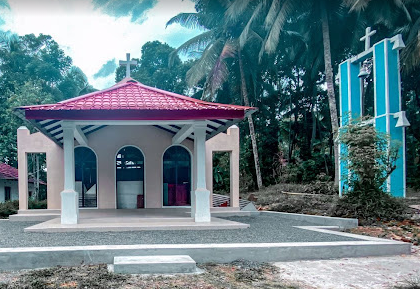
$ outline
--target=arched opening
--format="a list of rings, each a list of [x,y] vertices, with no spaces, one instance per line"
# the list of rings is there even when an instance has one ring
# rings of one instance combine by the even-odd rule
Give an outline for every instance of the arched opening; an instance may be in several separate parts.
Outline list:
[[[182,146],[172,146],[166,150],[163,156],[163,206],[187,206],[191,205],[191,199],[190,195],[191,187],[191,157],[189,152]]]
[[[117,209],[127,209],[144,208],[144,154],[137,148],[130,145],[119,150],[116,156],[116,183],[117,205]]]
[[[74,149],[75,157],[75,189],[79,194],[79,207],[84,208],[93,208],[97,207],[97,159],[95,154],[90,148],[86,147],[77,147]]]

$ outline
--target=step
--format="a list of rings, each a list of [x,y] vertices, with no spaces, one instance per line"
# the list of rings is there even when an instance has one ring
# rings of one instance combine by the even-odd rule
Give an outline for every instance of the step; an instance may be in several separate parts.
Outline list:
[[[26,214],[24,215],[31,214],[60,214],[60,210],[58,209],[29,209],[27,210],[18,210],[18,214]]]
[[[165,255],[161,256],[118,256],[114,257],[114,273],[131,274],[163,274],[186,273],[195,273],[197,270],[196,263],[190,256],[186,255]]]
[[[20,214],[10,215],[9,218],[10,221],[17,222],[21,221],[24,222],[33,222],[31,221],[42,222],[47,221],[52,219],[59,218],[60,216],[60,214],[56,214],[50,213],[49,214],[45,213],[46,214]]]

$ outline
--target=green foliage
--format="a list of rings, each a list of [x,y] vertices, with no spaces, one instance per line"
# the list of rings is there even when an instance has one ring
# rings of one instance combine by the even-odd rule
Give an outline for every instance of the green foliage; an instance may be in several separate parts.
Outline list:
[[[14,166],[17,165],[16,131],[19,126],[27,124],[22,120],[17,118],[12,112],[17,106],[53,103],[94,90],[88,83],[87,78],[79,68],[72,66],[72,61],[50,36],[41,34],[37,36],[32,34],[21,36],[14,35],[6,32],[0,32],[0,121],[1,125],[0,130],[0,162],[5,162]]]
[[[376,221],[399,220],[405,217],[407,212],[407,208],[403,201],[393,197],[386,191],[386,186],[385,181],[395,168],[395,162],[398,156],[398,145],[393,144],[386,135],[379,133],[373,126],[366,124],[365,125],[350,123],[340,132],[340,140],[346,147],[346,152],[341,156],[347,163],[346,170],[350,172],[345,190],[345,195],[338,203],[334,214],[338,216],[351,217],[356,217],[364,223],[368,223]]]
[[[7,201],[3,203],[0,203],[0,219],[4,218],[8,218],[9,214],[10,215],[16,214],[19,209],[19,201],[15,200],[16,201]]]
[[[29,199],[28,204],[28,209],[47,209],[47,200],[43,200],[41,201]]]
[[[148,42],[142,46],[142,55],[136,66],[131,68],[131,77],[146,85],[182,94],[186,93],[187,87],[185,77],[187,71],[191,65],[189,61],[182,63],[178,56],[173,59],[171,67],[169,64],[169,56],[176,50],[167,44],[164,44],[158,41],[154,41],[152,42]],[[118,67],[116,74],[116,80],[117,82],[121,80],[125,77],[125,67]]]
[[[213,154],[213,180],[214,178],[213,187],[213,192],[220,194],[229,194],[230,188],[230,162],[229,153],[217,153]]]

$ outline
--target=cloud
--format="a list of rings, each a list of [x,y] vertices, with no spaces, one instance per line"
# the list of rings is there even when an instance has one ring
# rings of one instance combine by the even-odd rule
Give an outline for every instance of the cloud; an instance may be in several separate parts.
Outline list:
[[[102,66],[98,72],[93,75],[93,78],[98,79],[96,78],[101,78],[113,75],[117,67],[116,60],[115,58],[108,61]]]
[[[94,7],[103,11],[107,14],[112,16],[119,17],[130,16],[132,22],[137,22],[142,23],[147,19],[146,15],[147,11],[155,7],[158,1],[156,0],[123,0],[125,1],[117,0],[93,0]]]
[[[186,40],[198,34],[202,31],[186,29],[177,24],[171,25],[165,29],[166,23],[169,19],[181,12],[195,12],[194,3],[188,0],[158,0],[154,7],[145,11],[143,22],[133,22],[133,15],[117,17],[111,16],[96,8],[92,0],[74,0],[70,1],[54,0],[9,0],[10,10],[2,9],[1,14],[6,23],[1,27],[5,31],[9,30],[20,35],[33,33],[37,35],[41,33],[50,35],[73,60],[74,65],[80,67],[87,76],[91,84],[96,88],[102,89],[111,86],[115,83],[115,76],[112,74],[105,77],[94,77],[110,59],[125,59],[126,53],[131,53],[132,58],[141,58],[141,48],[146,42],[156,40],[167,43],[172,46],[176,47]]]

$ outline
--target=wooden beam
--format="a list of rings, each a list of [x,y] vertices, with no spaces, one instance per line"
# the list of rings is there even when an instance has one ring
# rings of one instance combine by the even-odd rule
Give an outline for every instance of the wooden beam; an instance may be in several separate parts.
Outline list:
[[[194,131],[194,126],[191,124],[187,124],[189,125],[184,125],[174,136],[172,139],[172,144],[179,144],[184,140]]]

